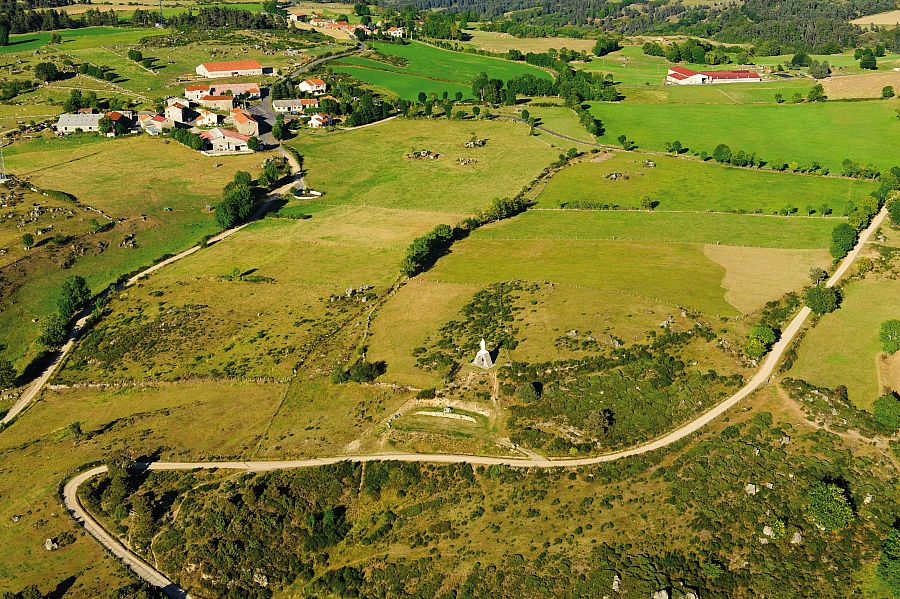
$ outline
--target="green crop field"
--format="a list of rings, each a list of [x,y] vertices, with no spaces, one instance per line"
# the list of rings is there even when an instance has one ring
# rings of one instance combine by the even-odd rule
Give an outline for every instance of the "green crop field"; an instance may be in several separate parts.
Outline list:
[[[872,403],[880,396],[878,357],[881,351],[879,332],[881,321],[900,317],[900,282],[893,280],[863,280],[846,286],[840,310],[824,316],[806,335],[798,349],[798,357],[789,375],[819,386],[834,387],[842,384],[847,388],[849,399],[859,408],[871,410]]]
[[[791,105],[676,105],[594,103],[591,110],[604,124],[607,133],[601,140],[611,144],[621,135],[625,135],[644,149],[663,150],[667,142],[678,140],[692,152],[712,152],[719,143],[727,144],[735,151],[753,152],[765,160],[810,165],[814,160],[838,173],[844,158],[888,169],[900,162],[893,154],[883,151],[887,147],[900,147],[900,122],[895,115],[896,103],[871,101],[854,103],[837,102]],[[863,131],[878,131],[875,135],[859,134]]]
[[[849,201],[857,203],[878,187],[874,182],[771,172],[721,166],[715,163],[665,156],[654,156],[620,152],[599,162],[580,162],[566,168],[554,175],[537,198],[541,207],[556,207],[573,202],[586,202],[616,204],[624,208],[640,208],[643,195],[658,203],[655,209],[659,211],[737,211],[775,213],[789,206],[795,208],[798,214],[807,215],[812,208],[818,216],[825,205],[835,214],[841,214]],[[644,166],[647,158],[655,162],[655,167]],[[623,175],[616,179],[605,178],[613,173]]]
[[[468,97],[471,93],[470,83],[479,72],[486,72],[490,77],[505,80],[526,74],[549,78],[550,74],[536,67],[523,63],[445,50],[416,42],[406,45],[373,43],[373,48],[380,52],[406,60],[407,64],[403,67],[363,57],[350,57],[342,60],[334,67],[335,71],[348,73],[360,80],[398,96],[413,100],[420,91],[441,93],[447,90],[451,95],[460,90]]]
[[[308,183],[314,189],[325,192],[322,201],[328,203],[348,203],[445,212],[468,215],[488,204],[493,197],[514,195],[557,157],[559,151],[529,136],[527,127],[504,121],[482,121],[412,120],[398,118],[389,122],[359,130],[331,135],[308,134],[299,136],[289,142],[304,155]],[[441,154],[437,160],[412,160],[405,157],[413,149],[428,150]],[[483,148],[465,149],[464,145],[473,135],[488,140]],[[478,160],[475,164],[459,165],[458,158],[472,158]]]
[[[513,219],[481,228],[472,235],[473,239],[514,240],[622,240],[649,242],[688,243],[794,249],[819,249],[827,247],[834,221],[830,219],[780,217],[751,215],[706,214],[671,212],[620,211],[531,210]]]

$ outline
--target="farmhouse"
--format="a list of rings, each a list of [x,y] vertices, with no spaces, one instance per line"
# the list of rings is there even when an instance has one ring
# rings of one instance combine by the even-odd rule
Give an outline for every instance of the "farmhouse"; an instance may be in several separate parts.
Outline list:
[[[248,143],[249,137],[238,132],[232,130],[221,128],[215,128],[210,130],[201,132],[200,137],[205,143],[206,149],[215,152],[250,152]]]
[[[273,100],[272,104],[275,112],[280,113],[301,113],[310,108],[318,108],[319,104],[319,99],[284,99],[282,100]]]
[[[259,85],[255,83],[220,83],[222,84],[202,85],[198,85],[185,87],[185,97],[192,101],[199,102],[201,98],[212,95],[213,96],[230,95],[235,97],[242,96],[249,99],[253,99],[261,97],[261,91]]]
[[[193,121],[195,117],[194,111],[190,109],[189,104],[175,101],[168,105],[165,109],[164,114],[166,119],[174,123],[187,123]]]
[[[761,78],[759,74],[754,72],[745,70],[727,71],[712,71],[700,72],[678,66],[673,66],[668,69],[666,80],[666,84],[679,85],[696,85],[722,83],[760,82]]]
[[[390,27],[386,30],[386,34],[392,37],[397,38],[402,38],[405,34],[405,29],[401,27]]]
[[[218,62],[205,63],[201,64],[196,67],[196,73],[201,76],[209,78],[231,77],[242,76],[259,76],[263,75],[263,67],[257,60],[241,60],[240,61]]]
[[[87,132],[94,132],[99,131],[99,122],[103,115],[98,114],[69,113],[60,115],[55,127],[58,134],[67,134],[80,131]]]
[[[159,135],[167,128],[171,128],[171,123],[166,120],[164,116],[150,113],[145,113],[138,116],[138,124],[143,131],[150,135]]]
[[[116,135],[120,133],[124,133],[130,131],[133,126],[133,112],[129,110],[125,110],[121,111],[112,111],[105,114],[109,118],[113,125],[112,135]]]
[[[313,128],[321,128],[326,127],[332,124],[332,119],[329,115],[322,113],[316,113],[311,117],[309,122],[309,126]]]
[[[240,109],[233,109],[231,112],[231,117],[237,130],[242,134],[248,136],[259,136],[259,124],[251,114]]]
[[[233,100],[233,96],[225,95],[208,95],[200,98],[198,103],[206,108],[218,110],[231,110],[234,104]]]
[[[218,125],[219,117],[217,114],[205,109],[199,109],[197,118],[194,122],[194,125],[199,127],[201,126],[214,127]]]
[[[317,95],[325,93],[327,89],[327,85],[324,80],[317,78],[312,78],[301,81],[298,87],[301,91]]]

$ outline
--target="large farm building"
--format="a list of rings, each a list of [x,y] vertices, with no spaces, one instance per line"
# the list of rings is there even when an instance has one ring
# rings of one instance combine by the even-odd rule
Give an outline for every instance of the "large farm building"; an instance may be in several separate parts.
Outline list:
[[[233,77],[240,76],[259,76],[263,75],[263,67],[257,60],[239,60],[239,61],[203,63],[196,67],[196,73],[201,76],[208,78]]]
[[[679,66],[673,66],[668,69],[666,80],[666,84],[681,85],[695,85],[725,83],[756,82],[760,82],[761,78],[759,74],[751,71],[743,70],[711,71],[703,72],[699,72]]]

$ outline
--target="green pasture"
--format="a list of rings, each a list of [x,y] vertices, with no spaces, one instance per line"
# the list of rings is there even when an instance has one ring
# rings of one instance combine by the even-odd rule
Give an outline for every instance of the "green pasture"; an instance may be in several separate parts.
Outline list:
[[[828,177],[790,174],[721,166],[715,163],[667,156],[650,156],[633,153],[618,152],[610,158],[597,162],[590,161],[580,162],[565,168],[553,176],[537,198],[541,207],[556,207],[573,202],[586,202],[616,204],[624,208],[641,208],[641,198],[645,196],[658,203],[656,211],[687,211],[708,212],[737,211],[775,213],[789,206],[796,208],[797,214],[807,215],[812,208],[819,215],[823,206],[827,206],[835,214],[840,215],[848,202],[859,202],[878,186],[874,182]],[[655,163],[654,167],[646,166],[647,159]],[[622,175],[616,179],[607,179],[613,174]]]
[[[212,214],[205,208],[218,202],[222,188],[237,169],[257,173],[264,158],[257,155],[229,157],[218,170],[210,167],[213,160],[176,143],[164,145],[161,140],[142,137],[110,139],[92,135],[83,135],[18,142],[4,149],[6,170],[43,188],[66,191],[88,206],[101,209],[112,218],[125,219],[108,231],[81,240],[88,248],[69,269],[63,269],[37,249],[35,259],[11,280],[13,290],[3,298],[0,320],[0,338],[4,339],[11,357],[18,362],[39,349],[33,341],[40,333],[41,319],[55,310],[56,293],[66,276],[77,274],[85,276],[92,290],[99,291],[122,275],[152,263],[162,255],[183,250],[217,229]],[[135,234],[136,247],[119,247],[126,234]],[[102,251],[96,250],[101,241],[109,245]]]
[[[757,103],[776,104],[775,94],[781,94],[785,101],[790,101],[798,92],[804,99],[815,83],[811,79],[801,78],[787,78],[781,81],[758,83],[745,83],[685,86],[650,86],[621,89],[627,103],[662,104],[750,104]]]
[[[63,42],[59,48],[64,51],[112,45],[127,44],[136,44],[141,38],[169,33],[167,29],[129,29],[109,27],[88,27],[84,28],[56,31],[61,35]],[[47,44],[50,38],[51,32],[36,32],[32,33],[11,35],[9,45],[0,48],[0,53],[30,52]]]
[[[581,241],[610,240],[701,244],[798,249],[816,249],[826,247],[834,224],[832,219],[798,218],[746,215],[682,213],[677,212],[613,211],[531,210],[515,218],[481,228],[471,235],[473,239],[522,241],[545,240]]]
[[[708,314],[735,316],[739,313],[724,298],[725,291],[721,284],[726,270],[704,256],[701,245],[606,240],[544,239],[495,239],[474,236],[454,245],[450,255],[442,258],[434,268],[423,276],[427,280],[455,283],[484,284],[515,279],[552,282],[618,293],[696,309]]]
[[[396,119],[362,129],[332,134],[303,133],[288,142],[304,155],[307,182],[314,189],[325,193],[321,201],[330,204],[362,204],[394,208],[449,212],[446,223],[485,207],[493,197],[514,195],[534,178],[559,155],[557,150],[528,135],[527,127],[504,121],[463,121],[440,119]],[[436,160],[412,160],[405,156],[413,150],[429,150],[441,155]],[[488,141],[483,148],[466,149],[463,145],[474,136]],[[476,159],[476,163],[463,165],[457,162],[461,158]]]
[[[399,57],[407,61],[406,66],[397,66],[389,63],[362,57],[350,57],[343,59],[334,67],[334,71],[347,73],[378,88],[408,99],[414,99],[420,91],[442,93],[447,90],[451,95],[460,90],[468,97],[471,93],[471,81],[481,72],[486,72],[490,77],[505,80],[526,74],[549,78],[550,74],[538,68],[524,63],[445,50],[416,42],[406,45],[374,42],[373,48],[385,54]]]
[[[337,64],[332,67],[333,72],[348,74],[358,80],[366,83],[379,92],[409,100],[415,100],[420,92],[424,92],[429,95],[433,93],[440,97],[446,92],[449,97],[454,97],[457,91],[462,92],[465,98],[471,96],[471,86],[459,83],[440,81],[423,77],[364,67],[344,64]]]
[[[858,408],[871,410],[872,404],[880,396],[878,358],[881,351],[879,332],[881,321],[900,317],[900,283],[896,280],[871,280],[867,279],[847,285],[843,291],[844,296],[840,309],[821,318],[812,329],[808,331],[798,349],[798,358],[788,375],[816,385],[834,388],[840,384],[847,388],[849,398]]]
[[[849,158],[857,162],[872,164],[884,169],[897,165],[900,160],[885,148],[900,147],[900,121],[895,117],[896,102],[829,102],[809,104],[763,105],[678,105],[593,103],[591,111],[604,123],[607,132],[601,140],[612,144],[621,135],[625,135],[643,149],[664,150],[667,142],[678,140],[693,153],[704,151],[711,153],[719,143],[728,144],[732,150],[755,153],[764,160],[809,165],[815,161],[839,173],[843,159]]]

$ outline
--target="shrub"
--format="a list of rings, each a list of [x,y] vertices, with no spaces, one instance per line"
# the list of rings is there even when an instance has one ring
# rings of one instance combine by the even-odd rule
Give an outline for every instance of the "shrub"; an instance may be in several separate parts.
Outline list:
[[[838,308],[838,293],[832,288],[825,287],[821,285],[818,285],[807,289],[805,297],[805,303],[814,313],[819,315],[832,312]]]
[[[873,415],[876,422],[892,435],[900,428],[900,397],[894,394],[888,394],[882,396],[875,401],[873,407]]]
[[[811,488],[808,493],[808,514],[815,523],[829,531],[841,530],[847,527],[854,517],[853,510],[843,489],[836,484],[828,482],[820,482]]]
[[[51,349],[59,348],[64,344],[67,338],[67,333],[66,322],[58,315],[55,314],[48,317],[45,323],[41,334],[38,339],[39,343]]]
[[[882,344],[883,351],[889,354],[892,354],[900,350],[900,320],[892,319],[881,323],[879,338]]]

